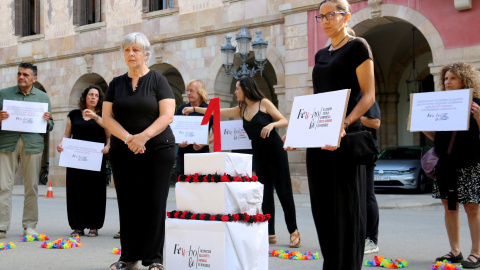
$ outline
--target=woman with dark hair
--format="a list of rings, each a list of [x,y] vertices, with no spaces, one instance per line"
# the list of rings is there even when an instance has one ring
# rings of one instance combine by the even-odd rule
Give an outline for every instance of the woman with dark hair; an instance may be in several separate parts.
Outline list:
[[[435,132],[429,131],[423,132],[426,136],[434,141],[435,151],[439,157],[436,169],[437,181],[434,181],[433,198],[441,199],[445,212],[445,224],[450,245],[450,252],[436,259],[436,261],[448,260],[454,263],[461,263],[464,268],[480,268],[480,141],[479,137],[480,131],[480,78],[477,71],[472,65],[460,62],[447,65],[442,68],[439,74],[440,87],[442,91],[465,89],[471,89],[473,93],[473,101],[471,105],[471,112],[469,126],[469,130],[463,131],[439,131]],[[460,227],[459,206],[461,202],[467,215],[472,244],[470,255],[465,260],[460,250]],[[448,150],[451,146],[451,151],[448,155]]]
[[[254,80],[249,77],[243,77],[237,82],[235,92],[239,105],[235,107],[222,109],[220,111],[221,116],[232,117],[243,117],[243,126],[252,143],[253,156],[256,172],[260,182],[264,185],[264,192],[262,208],[263,213],[272,215],[269,224],[269,240],[270,244],[276,244],[275,227],[275,222],[274,188],[280,200],[284,213],[287,228],[290,234],[290,247],[295,248],[299,247],[301,243],[300,234],[297,229],[295,209],[290,176],[287,152],[283,150],[283,143],[275,128],[280,128],[288,125],[288,120],[282,115],[271,101],[266,98],[259,90]],[[195,111],[201,113],[205,113],[206,108],[190,107],[185,107],[182,113],[187,115]]]
[[[327,145],[321,148],[308,148],[306,152],[306,162],[312,212],[323,257],[323,269],[358,270],[362,268],[366,233],[365,204],[364,204],[366,192],[365,185],[366,177],[365,166],[356,164],[349,158],[351,150]],[[351,89],[346,114],[345,122],[341,133],[342,137],[349,133],[362,130],[361,118],[374,103],[375,97],[374,69],[372,51],[364,38],[349,36],[347,24],[351,17],[351,7],[347,0],[325,0],[320,3],[316,22],[320,24],[324,33],[331,41],[330,45],[318,51],[315,56],[315,63],[312,74],[314,94],[344,89]],[[357,101],[357,97],[361,92],[363,96]]]
[[[74,237],[78,235],[83,236],[85,227],[90,229],[88,236],[93,237],[98,236],[98,229],[103,227],[105,217],[106,199],[106,168],[105,164],[106,160],[106,156],[102,159],[101,172],[71,168],[67,168],[66,179],[67,205],[67,211],[69,224],[73,231],[70,235]],[[96,85],[91,85],[85,88],[78,102],[79,109],[72,110],[68,115],[66,129],[63,137],[106,144],[101,152],[106,155],[109,151],[110,132],[103,127],[101,114],[102,110],[103,93],[100,87]],[[57,147],[58,152],[63,152],[62,141]],[[87,200],[78,199],[87,194],[90,194]]]

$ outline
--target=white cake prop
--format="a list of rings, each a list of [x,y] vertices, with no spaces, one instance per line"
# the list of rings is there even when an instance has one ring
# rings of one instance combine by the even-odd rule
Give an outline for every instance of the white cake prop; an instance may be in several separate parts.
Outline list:
[[[184,156],[184,174],[187,175],[198,173],[199,174],[218,174],[222,175],[225,173],[234,176],[247,176],[252,177],[252,156],[248,154],[231,153],[223,152],[217,152],[213,153],[186,154]]]
[[[173,219],[166,219],[166,241],[164,250],[166,254],[166,269],[177,269],[182,270],[186,269],[237,270],[264,270],[268,269],[268,222],[262,222],[256,223],[208,221]]]
[[[175,189],[176,202],[177,206],[176,209],[183,211],[189,211],[193,213],[246,213],[250,215],[254,215],[261,212],[263,196],[263,185],[258,182],[245,183],[241,182],[221,183],[191,183],[177,182]]]

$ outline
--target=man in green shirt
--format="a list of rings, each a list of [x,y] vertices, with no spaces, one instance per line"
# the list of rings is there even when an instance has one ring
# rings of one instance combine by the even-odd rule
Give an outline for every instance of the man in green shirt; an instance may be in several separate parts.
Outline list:
[[[14,181],[14,176],[20,160],[21,164],[25,189],[24,207],[22,224],[24,228],[24,235],[38,234],[35,230],[38,220],[38,177],[41,167],[42,154],[44,149],[44,133],[32,133],[0,130],[0,238],[5,238],[10,225],[11,212],[12,208],[12,192]],[[48,112],[44,113],[43,117],[47,122],[46,132],[53,130],[53,120],[51,117],[51,107],[49,98],[47,94],[33,86],[37,79],[37,67],[30,63],[21,63],[18,68],[17,79],[18,85],[0,90],[0,128],[3,121],[10,116],[8,111],[3,110],[3,100],[9,100],[44,103],[48,103]]]

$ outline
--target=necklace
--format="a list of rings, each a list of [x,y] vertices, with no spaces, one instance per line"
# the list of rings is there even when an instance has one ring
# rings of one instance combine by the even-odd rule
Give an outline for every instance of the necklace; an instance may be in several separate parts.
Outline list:
[[[340,42],[335,45],[332,44],[334,43],[331,44],[332,48],[332,50],[336,49],[346,38],[346,37],[350,35],[345,35],[345,36]]]

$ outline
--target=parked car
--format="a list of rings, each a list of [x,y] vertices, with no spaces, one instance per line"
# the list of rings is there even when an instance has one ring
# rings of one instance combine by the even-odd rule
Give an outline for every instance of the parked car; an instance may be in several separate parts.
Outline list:
[[[433,179],[427,177],[424,172],[421,165],[421,158],[430,148],[419,146],[399,146],[385,149],[379,153],[374,172],[374,186],[377,188],[391,188],[414,189],[420,193],[424,193],[431,184]]]

